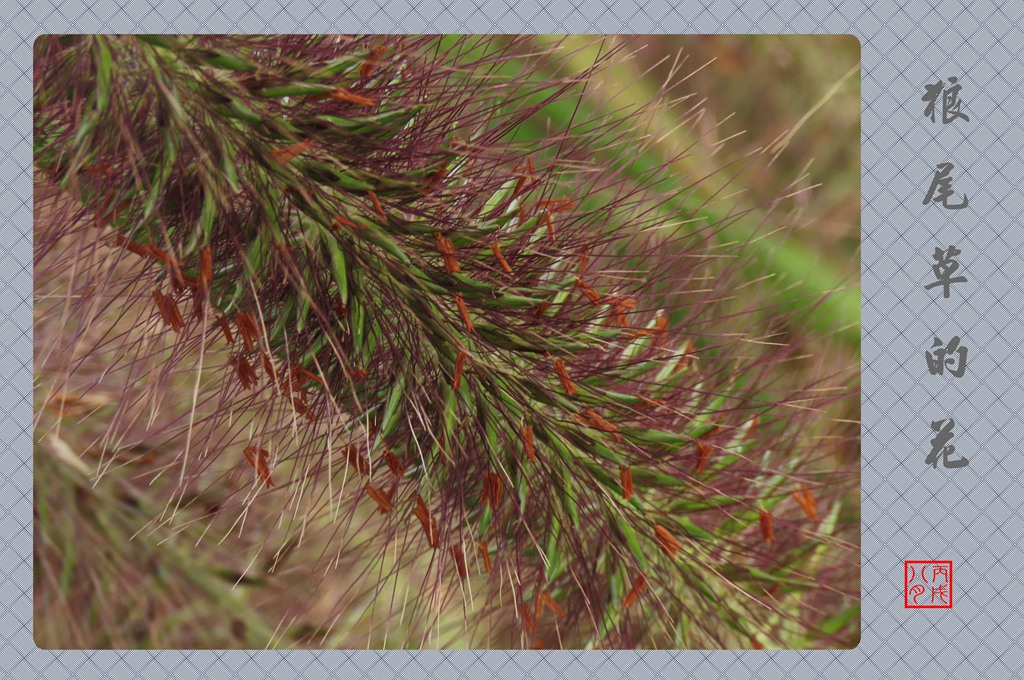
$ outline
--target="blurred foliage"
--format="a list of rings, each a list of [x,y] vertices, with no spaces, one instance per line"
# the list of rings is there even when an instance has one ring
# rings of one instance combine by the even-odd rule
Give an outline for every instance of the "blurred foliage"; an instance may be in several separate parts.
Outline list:
[[[764,176],[765,181],[747,188],[754,202],[771,201],[792,178],[806,175],[800,185],[817,187],[792,202],[806,226],[789,237],[805,241],[821,259],[819,265],[839,272],[856,283],[859,271],[860,221],[860,143],[860,70],[844,81],[850,70],[859,65],[860,45],[854,36],[782,36],[700,36],[684,40],[690,67],[707,64],[687,81],[687,86],[706,97],[707,129],[719,139],[743,133],[729,141],[733,153],[753,154],[772,146],[799,124],[789,144],[779,154],[771,173]],[[654,38],[648,51],[652,55],[672,48],[674,39]]]

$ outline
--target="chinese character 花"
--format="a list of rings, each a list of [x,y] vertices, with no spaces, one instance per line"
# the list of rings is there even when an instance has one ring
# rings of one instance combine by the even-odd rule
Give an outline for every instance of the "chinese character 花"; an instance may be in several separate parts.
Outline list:
[[[951,456],[955,451],[955,446],[950,443],[953,438],[954,419],[950,418],[931,422],[931,428],[937,435],[930,440],[931,450],[925,461],[927,465],[937,468],[940,455],[942,459],[943,466],[950,469],[962,468],[968,465],[969,460],[963,457],[956,460],[951,460]]]

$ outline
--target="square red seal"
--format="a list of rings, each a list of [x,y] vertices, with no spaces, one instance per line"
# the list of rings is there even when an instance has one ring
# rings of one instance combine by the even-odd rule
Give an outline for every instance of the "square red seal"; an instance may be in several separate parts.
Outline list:
[[[908,560],[904,562],[905,572],[905,579],[904,602],[906,608],[952,608],[953,600],[952,562],[947,560]]]

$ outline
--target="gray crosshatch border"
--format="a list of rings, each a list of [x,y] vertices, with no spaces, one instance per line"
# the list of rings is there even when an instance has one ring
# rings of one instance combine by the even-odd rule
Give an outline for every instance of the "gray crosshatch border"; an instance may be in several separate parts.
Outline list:
[[[966,677],[1007,678],[1024,676],[1024,548],[1024,353],[1024,156],[1024,4],[986,1],[912,2],[897,6],[836,0],[792,2],[709,0],[694,2],[583,0],[356,0],[336,8],[309,0],[222,0],[220,7],[199,2],[6,0],[0,18],[0,376],[0,673],[15,678],[56,677],[270,677],[447,678],[790,677]],[[816,651],[553,652],[247,651],[38,651],[32,641],[32,315],[31,44],[37,34],[99,32],[240,33],[324,32],[589,33],[853,33],[862,41],[862,418],[863,607],[861,644],[854,650]],[[951,610],[905,610],[902,601],[903,559],[953,559],[957,600]],[[923,117],[923,85],[951,75],[960,76],[969,123],[934,124]],[[973,350],[967,375],[957,380],[928,375],[921,352],[933,336],[961,335]],[[972,459],[968,468],[954,471],[924,467],[930,420],[953,416],[957,423],[957,450]],[[968,279],[945,301],[924,290],[933,246],[957,244]],[[957,164],[954,186],[972,197],[969,209],[952,213],[920,203],[934,164],[946,160]]]

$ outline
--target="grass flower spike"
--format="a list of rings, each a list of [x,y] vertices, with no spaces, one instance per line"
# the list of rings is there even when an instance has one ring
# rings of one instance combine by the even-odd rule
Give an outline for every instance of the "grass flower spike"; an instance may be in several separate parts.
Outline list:
[[[37,307],[38,366],[49,366],[45,395],[69,391],[95,368],[125,387],[90,446],[101,472],[131,466],[157,500],[143,535],[201,531],[197,546],[247,536],[235,583],[294,577],[306,586],[260,646],[645,647],[729,647],[850,638],[835,617],[858,601],[849,508],[842,497],[857,481],[829,464],[838,437],[823,413],[844,392],[823,376],[789,385],[782,369],[800,360],[799,347],[756,325],[813,313],[813,301],[796,313],[744,280],[743,243],[722,244],[716,223],[694,226],[666,201],[693,179],[673,175],[673,160],[637,168],[652,139],[657,102],[614,117],[580,106],[588,79],[629,52],[608,47],[584,70],[565,71],[582,48],[506,37],[206,36],[49,36],[36,42],[37,285],[62,291]],[[165,452],[146,465],[131,457],[142,447]]]

